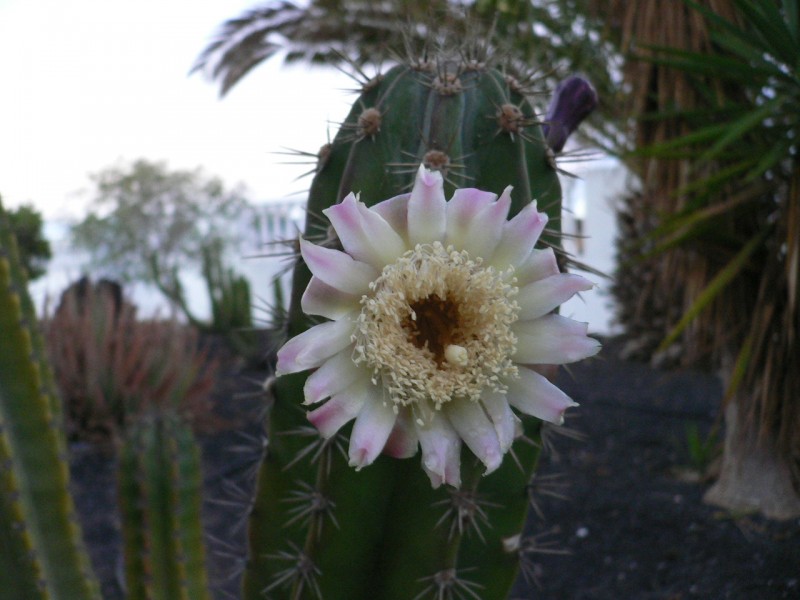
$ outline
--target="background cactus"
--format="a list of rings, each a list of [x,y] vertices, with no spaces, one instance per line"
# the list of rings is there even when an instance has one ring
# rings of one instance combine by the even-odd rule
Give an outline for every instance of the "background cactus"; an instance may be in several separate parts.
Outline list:
[[[251,557],[245,577],[245,597],[410,599],[428,597],[505,598],[532,543],[521,535],[538,452],[539,422],[526,420],[524,442],[514,445],[515,460],[508,459],[495,473],[485,477],[471,455],[463,457],[466,470],[461,490],[433,489],[415,459],[399,461],[383,457],[357,474],[342,456],[340,434],[325,442],[307,423],[302,406],[304,375],[279,377],[274,386],[274,403],[268,421],[269,448],[262,468],[251,528]],[[544,140],[537,114],[529,102],[530,79],[514,77],[490,64],[480,50],[455,57],[444,55],[400,65],[368,81],[332,143],[322,149],[309,197],[305,236],[324,241],[329,229],[321,211],[353,191],[367,206],[410,190],[419,163],[443,173],[447,197],[458,187],[474,187],[499,194],[508,184],[514,186],[511,216],[535,199],[551,219],[543,243],[558,246],[562,194],[551,152]],[[288,327],[290,337],[304,331],[311,324],[300,308],[300,298],[311,276],[302,261],[295,268]]]
[[[179,599],[196,600],[210,599],[205,564],[205,554],[200,513],[200,492],[202,484],[199,449],[191,431],[178,415],[162,410],[144,415],[127,431],[120,455],[119,490],[125,552],[125,567],[127,594],[128,599],[175,600]]]
[[[202,249],[202,274],[206,284],[211,308],[211,321],[206,325],[194,317],[192,321],[203,330],[222,334],[235,351],[245,359],[255,359],[261,352],[257,346],[258,336],[253,327],[250,283],[245,277],[237,274],[232,268],[225,266],[223,261],[224,245],[220,242],[210,244]]]
[[[0,599],[100,600],[100,593],[90,567],[68,486],[69,471],[61,407],[14,240],[0,205],[0,340],[0,466]],[[141,416],[127,433],[121,456],[120,491],[126,547],[129,597],[134,598],[209,598],[200,510],[201,481],[199,450],[189,427],[168,408]]]
[[[51,598],[69,600],[99,598],[99,590],[91,574],[72,500],[67,490],[68,476],[65,439],[61,427],[61,411],[27,286],[26,276],[20,265],[16,247],[5,213],[0,205],[0,359],[0,499],[0,557],[0,598]]]

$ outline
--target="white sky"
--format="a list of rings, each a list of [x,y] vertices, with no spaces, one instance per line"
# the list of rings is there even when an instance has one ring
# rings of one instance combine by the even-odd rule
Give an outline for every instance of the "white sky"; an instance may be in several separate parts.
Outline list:
[[[345,114],[354,96],[341,90],[354,87],[352,80],[335,70],[302,66],[285,68],[276,57],[256,68],[222,100],[218,99],[218,87],[197,74],[188,77],[190,67],[220,23],[258,4],[260,0],[0,0],[0,186],[0,193],[7,208],[30,201],[48,217],[82,216],[88,201],[89,175],[124,159],[166,160],[170,169],[202,167],[210,174],[220,176],[228,186],[245,183],[253,201],[275,200],[305,189],[310,180],[292,181],[308,168],[280,164],[292,158],[273,154],[287,147],[316,152]]]

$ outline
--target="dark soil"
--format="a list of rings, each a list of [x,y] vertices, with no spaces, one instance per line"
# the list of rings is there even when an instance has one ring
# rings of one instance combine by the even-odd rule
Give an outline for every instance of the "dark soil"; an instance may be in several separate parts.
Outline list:
[[[533,555],[529,579],[521,577],[512,598],[596,600],[660,599],[756,599],[800,598],[800,520],[773,523],[754,515],[734,515],[701,502],[709,481],[699,481],[687,449],[687,427],[696,426],[703,440],[718,417],[721,389],[715,378],[693,371],[666,372],[618,359],[619,343],[611,339],[599,358],[575,365],[561,374],[559,385],[581,405],[567,421],[568,430],[583,433],[583,439],[553,435],[553,451],[545,457],[536,480],[543,482],[537,503],[541,515],[532,514],[529,526],[541,551]],[[255,383],[260,376],[230,375],[218,392],[224,414],[230,418],[247,417],[237,426],[203,438],[207,501],[204,507],[210,539],[209,561],[218,599],[234,598],[244,550],[246,515],[263,442],[254,418],[263,403]],[[120,546],[113,455],[90,445],[73,446],[72,468],[74,491],[89,548],[106,600],[122,599]]]

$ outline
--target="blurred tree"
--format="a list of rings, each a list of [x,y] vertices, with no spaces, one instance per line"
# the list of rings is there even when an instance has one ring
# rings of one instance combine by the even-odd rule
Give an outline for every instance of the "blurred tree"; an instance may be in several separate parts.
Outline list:
[[[35,209],[32,204],[23,204],[16,209],[8,210],[7,212],[11,228],[16,237],[19,249],[21,263],[26,270],[30,281],[45,275],[47,263],[52,256],[51,247],[43,232],[43,220],[40,212]]]
[[[110,167],[92,176],[94,195],[89,215],[72,230],[74,244],[89,253],[92,267],[102,275],[128,282],[137,281],[153,284],[193,322],[199,325],[188,308],[179,276],[180,271],[188,269],[202,270],[204,256],[209,249],[228,246],[236,241],[238,220],[249,206],[241,189],[226,190],[219,178],[207,176],[201,169],[170,171],[165,164],[140,159],[128,165]]]

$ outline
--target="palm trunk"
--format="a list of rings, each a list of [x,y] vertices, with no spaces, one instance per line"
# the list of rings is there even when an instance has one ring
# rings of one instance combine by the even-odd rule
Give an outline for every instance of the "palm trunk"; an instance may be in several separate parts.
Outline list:
[[[791,465],[785,454],[780,453],[771,439],[764,436],[760,439],[752,423],[747,420],[738,408],[745,403],[741,391],[738,396],[731,399],[725,411],[726,429],[720,478],[707,492],[703,498],[706,503],[716,505],[735,513],[757,511],[772,519],[787,520],[800,516],[800,495],[793,485]]]

